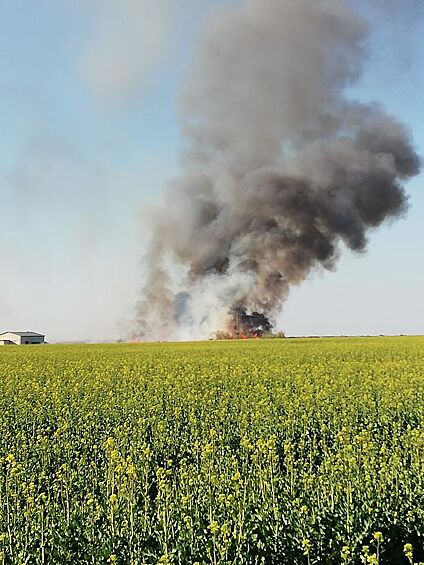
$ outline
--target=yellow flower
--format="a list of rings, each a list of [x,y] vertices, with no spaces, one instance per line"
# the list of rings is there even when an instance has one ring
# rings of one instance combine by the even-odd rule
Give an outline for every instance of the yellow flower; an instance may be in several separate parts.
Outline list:
[[[211,443],[207,443],[204,447],[202,453],[203,457],[204,456],[210,455],[213,451],[213,446]]]
[[[349,547],[347,546],[343,546],[341,551],[341,555],[344,560],[345,560],[349,557],[350,553]]]
[[[378,543],[382,543],[383,539],[383,535],[382,532],[378,531],[374,533],[374,538],[377,542]]]
[[[310,546],[310,541],[306,538],[305,537],[302,541],[303,554],[307,556],[310,552],[311,544]]]
[[[210,523],[209,528],[209,529],[214,536],[219,530],[220,529],[219,526],[218,522],[215,520],[214,520]]]
[[[118,497],[114,492],[109,498],[109,504],[112,506],[116,505]]]
[[[406,545],[405,543],[403,550],[406,557],[412,562],[413,558],[413,548],[412,544],[408,543]]]

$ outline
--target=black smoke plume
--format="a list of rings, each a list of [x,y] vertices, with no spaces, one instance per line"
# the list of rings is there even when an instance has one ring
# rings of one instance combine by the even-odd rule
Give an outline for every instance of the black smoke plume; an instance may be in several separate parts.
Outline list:
[[[226,326],[235,307],[261,314],[274,321],[291,287],[300,283],[313,269],[334,269],[342,243],[357,253],[366,249],[368,231],[406,211],[407,200],[402,183],[418,173],[420,163],[407,129],[377,103],[365,104],[348,98],[347,90],[358,79],[367,54],[365,46],[369,33],[366,23],[342,0],[247,0],[221,10],[202,36],[201,44],[181,98],[181,113],[186,144],[180,177],[170,184],[163,207],[151,215],[151,239],[146,261],[148,275],[137,310],[136,335],[153,339],[206,337]]]
[[[236,307],[231,312],[232,316],[228,331],[229,336],[233,338],[239,338],[260,337],[265,333],[271,331],[273,327],[271,323],[265,315],[265,314],[257,312],[251,312],[249,315],[244,308]]]

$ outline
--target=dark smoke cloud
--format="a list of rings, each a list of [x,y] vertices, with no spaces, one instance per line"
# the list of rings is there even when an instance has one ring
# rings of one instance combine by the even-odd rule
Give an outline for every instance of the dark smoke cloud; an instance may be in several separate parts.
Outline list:
[[[246,338],[251,337],[260,337],[266,332],[270,332],[273,327],[271,323],[265,315],[266,314],[255,312],[247,313],[246,310],[240,307],[237,307],[231,312],[232,318],[229,325],[229,336],[238,338],[242,337]]]
[[[337,261],[341,241],[354,252],[366,249],[368,231],[406,211],[407,199],[401,182],[418,173],[420,162],[411,144],[408,130],[378,104],[364,104],[345,98],[345,89],[359,78],[366,53],[367,24],[341,0],[247,0],[221,12],[210,22],[181,98],[181,112],[186,141],[181,176],[170,185],[163,208],[152,215],[150,251],[147,257],[148,278],[138,305],[136,334],[155,339],[205,337],[224,326],[235,307],[275,318],[292,285],[298,284],[316,268],[332,269]]]

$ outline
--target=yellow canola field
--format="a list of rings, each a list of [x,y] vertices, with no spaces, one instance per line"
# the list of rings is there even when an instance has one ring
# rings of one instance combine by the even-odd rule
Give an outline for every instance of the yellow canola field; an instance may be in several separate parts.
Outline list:
[[[279,564],[414,563],[424,559],[424,338],[420,337],[381,338],[286,339],[173,344],[140,344],[4,347],[0,351],[0,563],[98,564],[102,563],[135,564]]]

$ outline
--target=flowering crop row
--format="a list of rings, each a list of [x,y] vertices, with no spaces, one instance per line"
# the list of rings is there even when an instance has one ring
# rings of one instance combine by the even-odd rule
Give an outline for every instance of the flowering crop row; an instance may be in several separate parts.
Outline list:
[[[0,564],[50,563],[187,564],[298,564],[415,563],[424,559],[424,338],[339,338],[196,343],[23,347],[4,347],[0,353]]]

